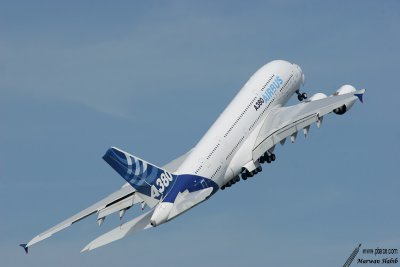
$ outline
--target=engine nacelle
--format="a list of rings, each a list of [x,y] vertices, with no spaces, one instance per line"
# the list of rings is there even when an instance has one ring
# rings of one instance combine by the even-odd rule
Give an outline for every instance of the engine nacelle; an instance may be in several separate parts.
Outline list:
[[[334,96],[346,94],[354,92],[356,92],[356,90],[353,86],[349,85],[342,85],[334,94]],[[353,105],[355,101],[352,101],[340,107],[333,110],[334,113],[339,115],[343,115],[344,114],[349,110],[350,110]]]
[[[356,90],[353,86],[349,85],[344,85],[340,87],[334,94],[335,95],[341,95],[353,92],[357,91]]]
[[[311,97],[310,98],[309,100],[312,101],[323,99],[327,97],[328,96],[322,93],[317,93],[315,94]]]
[[[338,115],[342,115],[346,113],[347,109],[348,110],[346,105],[344,105],[340,107],[333,110],[334,113]]]

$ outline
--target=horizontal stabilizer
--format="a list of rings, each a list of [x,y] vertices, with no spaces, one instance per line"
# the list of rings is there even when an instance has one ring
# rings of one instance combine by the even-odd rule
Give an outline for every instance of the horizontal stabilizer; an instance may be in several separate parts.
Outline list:
[[[151,210],[146,213],[126,223],[125,223],[118,227],[100,236],[91,242],[80,251],[82,252],[89,251],[94,249],[105,245],[123,238],[129,234],[135,233],[135,232],[146,229],[151,228],[150,220],[154,210]]]

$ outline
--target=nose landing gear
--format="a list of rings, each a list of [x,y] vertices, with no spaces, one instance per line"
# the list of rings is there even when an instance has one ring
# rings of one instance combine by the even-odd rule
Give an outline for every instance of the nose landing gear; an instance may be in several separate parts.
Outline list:
[[[297,97],[299,101],[303,101],[304,100],[308,98],[306,97],[308,97],[306,92],[300,92],[300,90],[296,90]]]

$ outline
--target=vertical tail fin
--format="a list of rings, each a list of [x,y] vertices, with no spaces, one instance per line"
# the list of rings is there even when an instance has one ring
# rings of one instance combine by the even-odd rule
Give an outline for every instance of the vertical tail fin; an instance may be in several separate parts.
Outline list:
[[[170,190],[175,182],[177,176],[168,172],[161,168],[147,162],[124,151],[114,147],[110,147],[102,158],[115,170],[133,187],[140,193],[145,196],[158,200],[162,199]]]

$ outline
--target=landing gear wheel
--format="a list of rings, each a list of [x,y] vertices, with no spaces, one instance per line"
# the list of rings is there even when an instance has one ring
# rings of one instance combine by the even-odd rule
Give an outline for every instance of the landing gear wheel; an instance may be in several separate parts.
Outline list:
[[[266,161],[268,162],[266,163],[271,163],[271,156],[267,156]]]
[[[221,190],[224,190],[225,188],[224,184],[221,188]]]
[[[275,161],[276,157],[275,154],[271,154],[271,161]]]
[[[307,93],[303,92],[302,93],[298,90],[296,90],[297,97],[300,102],[304,100],[305,99],[307,99],[308,95],[307,97]]]
[[[303,96],[300,94],[299,93],[297,97],[300,102],[303,101]]]

